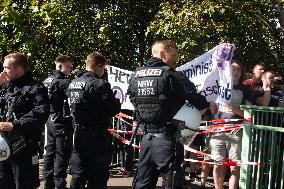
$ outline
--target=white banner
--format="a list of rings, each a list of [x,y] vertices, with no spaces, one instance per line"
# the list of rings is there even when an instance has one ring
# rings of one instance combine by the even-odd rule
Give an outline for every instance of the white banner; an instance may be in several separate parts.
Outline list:
[[[134,108],[129,98],[126,94],[128,88],[129,82],[130,77],[133,72],[131,71],[125,70],[112,66],[107,65],[108,76],[108,80],[111,85],[113,91],[116,91],[116,97],[120,99],[121,104],[121,108],[124,109],[134,110]]]
[[[231,59],[233,55],[235,48],[233,44],[220,44],[206,53],[187,63],[177,68],[176,70],[181,71],[195,84],[198,92],[202,95],[206,97],[207,101],[210,101],[222,104],[226,104],[230,103],[231,97],[232,81],[232,77]]]
[[[231,67],[231,60],[233,53],[235,49],[234,45],[230,44],[220,44],[214,48],[204,54],[189,62],[177,68],[176,70],[181,71],[196,85],[197,91],[201,93],[210,103],[210,101],[222,104],[226,104],[230,103],[231,97],[232,82]],[[127,95],[126,94],[129,83],[130,76],[134,72],[111,66],[107,66],[108,74],[108,80],[111,85],[113,91],[117,90],[116,97],[119,98],[123,109],[135,110]]]

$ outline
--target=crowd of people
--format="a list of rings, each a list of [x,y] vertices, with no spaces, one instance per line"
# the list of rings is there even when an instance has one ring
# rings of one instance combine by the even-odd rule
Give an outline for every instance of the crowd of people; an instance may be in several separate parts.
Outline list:
[[[217,104],[211,101],[208,109],[207,116],[209,115],[209,120],[216,119],[242,119],[244,116],[244,112],[239,107],[241,104],[266,106],[283,107],[284,90],[280,87],[276,87],[275,80],[276,82],[276,74],[272,71],[265,71],[265,65],[261,62],[255,64],[252,70],[252,78],[246,79],[246,75],[244,71],[243,66],[238,60],[234,59],[231,61],[232,67],[232,73],[233,87],[231,104],[225,105]],[[207,135],[205,139],[206,143],[199,143],[198,147],[203,148],[206,153],[210,153],[215,159],[216,162],[222,162],[226,158],[237,160],[241,160],[242,134],[241,130],[233,135],[229,132],[218,132]],[[224,185],[224,180],[227,173],[226,166],[222,165],[213,165],[213,174],[214,184],[216,189],[222,189]],[[238,188],[240,172],[240,166],[230,166],[229,185],[230,189]],[[201,188],[205,188],[206,181],[209,174],[209,164],[205,164],[201,166],[201,173],[200,178]],[[191,179],[196,179],[196,172],[190,172],[189,175]],[[188,166],[195,166],[191,164]]]
[[[47,142],[45,148],[43,177],[45,189],[66,189],[67,166],[70,166],[72,178],[70,185],[70,189],[96,188],[105,189],[110,175],[109,168],[112,156],[112,137],[107,128],[112,126],[111,118],[121,111],[121,105],[107,80],[103,79],[107,62],[106,57],[98,52],[93,52],[86,57],[85,70],[80,72],[72,81],[69,77],[74,61],[70,56],[60,55],[55,60],[55,69],[42,83],[34,80],[28,65],[27,57],[21,53],[12,53],[4,57],[3,70],[0,75],[0,112],[1,116],[0,125],[1,141],[9,141],[11,155],[6,159],[0,162],[0,188],[33,189],[39,187],[38,143],[41,139],[42,131],[46,123]],[[143,135],[137,168],[133,182],[133,189],[154,189],[159,176],[163,176],[163,189],[183,189],[185,175],[184,166],[184,157],[195,158],[193,154],[185,153],[183,144],[176,138],[181,130],[172,120],[175,115],[187,101],[199,110],[203,118],[207,120],[218,119],[234,119],[243,118],[244,111],[240,109],[240,104],[255,104],[265,106],[284,106],[283,96],[284,92],[276,89],[274,83],[275,75],[274,71],[266,71],[263,63],[256,64],[253,69],[253,78],[246,80],[243,65],[236,59],[232,59],[232,79],[233,83],[231,103],[226,105],[207,102],[205,98],[197,92],[194,84],[181,72],[175,70],[178,57],[178,47],[172,40],[159,40],[152,45],[152,56],[145,65],[138,68],[130,78],[129,87],[127,92],[134,107],[133,118]],[[206,146],[216,162],[221,162],[226,158],[240,160],[242,131],[232,134],[228,132],[214,133],[207,137],[205,143],[202,136],[198,136],[192,144],[196,150],[199,145]],[[214,165],[213,172],[214,183],[216,189],[223,189],[226,166],[221,165]],[[236,166],[230,166],[229,188],[234,189],[238,187],[240,168]],[[206,181],[209,171],[209,165],[203,165],[201,175],[201,188],[205,188]],[[189,166],[190,178],[196,177],[196,164],[190,163],[185,166]],[[121,174],[132,171],[134,164],[130,164]]]

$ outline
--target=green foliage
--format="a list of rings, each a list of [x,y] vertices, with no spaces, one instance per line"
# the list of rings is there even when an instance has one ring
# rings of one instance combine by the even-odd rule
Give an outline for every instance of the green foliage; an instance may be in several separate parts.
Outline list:
[[[182,1],[172,0],[168,1],[162,0],[149,1],[145,0],[120,0],[116,1],[112,0],[101,1],[97,0],[2,0],[0,4],[0,54],[2,58],[10,52],[19,51],[29,55],[29,59],[31,63],[34,76],[42,80],[54,67],[53,60],[60,54],[66,54],[74,57],[76,70],[83,68],[86,55],[93,51],[101,51],[109,60],[109,64],[122,68],[133,70],[139,65],[143,64],[150,55],[149,50],[153,40],[167,38],[174,39],[180,47],[180,63],[184,63],[202,54],[223,41],[233,43],[237,46],[236,56],[250,68],[252,64],[260,60],[266,62],[269,67],[276,67],[278,63],[284,63],[284,50],[283,29],[278,24],[279,11],[283,6],[283,1],[268,1],[262,0],[248,1],[196,1],[192,0]]]
[[[157,11],[159,7],[159,1],[152,2],[144,1],[87,1],[83,0],[77,1],[51,0],[49,1],[28,1],[24,4],[17,2],[13,4],[12,1],[6,1],[1,3],[0,12],[0,21],[1,25],[0,30],[0,41],[1,39],[0,54],[2,57],[13,51],[20,51],[30,55],[30,61],[32,64],[34,75],[40,78],[45,77],[48,71],[53,69],[53,61],[58,54],[67,54],[73,56],[76,61],[76,69],[81,69],[84,64],[84,60],[87,54],[93,51],[99,51],[106,55],[111,65],[115,65],[122,68],[134,69],[137,65],[144,62],[145,46],[145,32],[147,27]]]
[[[284,58],[283,30],[277,25],[278,21],[278,16],[277,6],[283,6],[283,4],[276,4],[272,2],[263,0],[247,1],[192,1],[171,1],[163,3],[162,8],[158,13],[148,29],[148,35],[156,35],[160,37],[164,37],[176,40],[181,50],[180,62],[184,63],[202,54],[206,51],[220,43],[225,42],[234,43],[237,48],[235,53],[235,57],[241,60],[249,68],[258,61],[264,61],[269,68],[276,68],[279,63],[284,63]]]

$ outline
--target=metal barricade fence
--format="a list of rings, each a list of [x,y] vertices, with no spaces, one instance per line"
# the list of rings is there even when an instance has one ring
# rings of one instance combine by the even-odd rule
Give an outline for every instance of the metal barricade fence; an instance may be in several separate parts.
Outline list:
[[[116,167],[123,166],[126,162],[123,161],[129,161],[138,162],[139,154],[139,149],[134,148],[131,146],[126,146],[128,145],[122,143],[119,139],[114,136],[113,135],[113,140],[112,144],[113,148],[113,155],[111,165],[111,167]],[[112,127],[112,129],[118,130],[131,131],[135,129],[129,124],[126,124],[128,123],[120,120],[121,119],[113,118]],[[133,144],[140,146],[141,138],[142,140],[142,135],[137,134],[135,138],[134,139]],[[130,141],[131,135],[131,134],[120,133],[119,135],[126,139]],[[124,156],[130,155],[127,153],[130,151],[128,150],[133,150],[133,155],[131,155],[130,159]],[[131,120],[128,122],[132,124]],[[129,151],[128,152],[125,152],[125,151]]]
[[[246,122],[243,129],[242,148],[242,161],[259,162],[260,166],[252,166],[246,165],[241,167],[240,178],[239,184],[241,189],[283,189],[284,187],[284,124],[284,108],[276,107],[252,106],[245,105],[240,107],[245,111],[245,118],[252,118],[252,122]]]
[[[111,165],[112,167],[116,167],[121,166],[122,162],[121,163],[122,158],[119,152],[122,150],[125,150],[125,144],[124,144],[116,138],[114,136],[112,141],[113,151],[113,155]],[[47,144],[47,133],[46,125],[43,133],[42,136],[43,138],[41,143],[40,141],[40,151],[39,155],[42,160],[44,158],[45,150],[44,146]],[[127,129],[127,123],[120,121],[119,119],[113,118],[112,123],[112,129],[128,130]],[[133,157],[130,158],[133,159],[134,162],[137,162],[139,157],[139,150],[137,149],[133,149]],[[137,135],[134,139],[134,144],[140,146],[140,144],[142,137],[141,135]],[[121,134],[121,136],[129,140],[131,135]],[[74,141],[74,137],[73,135],[73,139]],[[133,147],[128,146],[131,148]]]

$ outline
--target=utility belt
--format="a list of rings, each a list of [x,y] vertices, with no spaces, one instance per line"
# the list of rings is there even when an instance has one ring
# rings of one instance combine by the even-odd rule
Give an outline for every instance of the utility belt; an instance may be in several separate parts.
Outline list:
[[[157,123],[152,123],[142,122],[140,123],[139,124],[139,128],[140,126],[143,130],[144,135],[145,134],[150,133],[166,133],[164,132],[171,133],[175,133],[176,129],[176,128],[171,122]]]
[[[81,131],[86,132],[90,132],[91,135],[98,136],[105,136],[108,132],[107,133],[107,128],[104,128],[103,124],[102,123],[98,123],[90,125],[82,124],[76,124],[75,122],[74,127],[75,134]]]
[[[160,123],[147,123],[144,122],[140,123],[143,130],[144,137],[146,137],[146,139],[157,138],[168,140],[175,140],[176,136],[175,135],[176,131],[176,127],[170,122]]]
[[[149,140],[153,138],[158,138],[166,140],[172,141],[176,139],[175,135],[170,133],[165,132],[163,133],[148,133],[144,135],[145,138]]]

